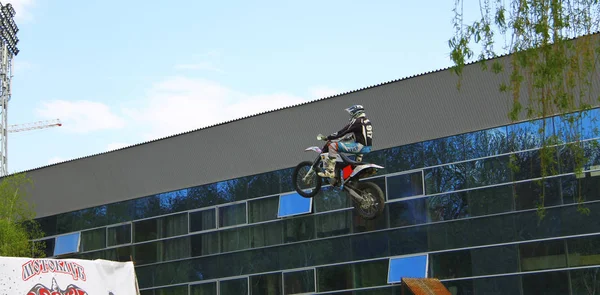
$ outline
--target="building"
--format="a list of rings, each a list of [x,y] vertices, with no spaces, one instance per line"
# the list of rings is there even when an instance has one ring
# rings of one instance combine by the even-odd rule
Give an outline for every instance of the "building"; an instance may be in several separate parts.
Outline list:
[[[539,159],[536,121],[511,124],[507,117],[511,99],[498,91],[501,76],[484,71],[477,65],[467,66],[461,91],[456,90],[457,78],[446,69],[403,79],[126,148],[27,171],[35,183],[32,194],[43,229],[47,234],[47,255],[88,259],[134,260],[143,294],[232,294],[398,294],[398,286],[388,280],[389,274],[396,274],[408,260],[414,271],[423,271],[443,282],[453,294],[588,294],[587,289],[600,287],[597,274],[600,269],[600,185],[592,172],[583,178],[575,176],[567,154],[558,152],[559,172],[548,178],[545,184],[547,215],[540,223],[536,214],[540,171],[532,168]],[[291,183],[291,171],[298,162],[315,156],[302,150],[317,143],[316,134],[337,131],[348,118],[342,109],[354,103],[364,104],[375,128],[375,151],[364,159],[386,167],[372,179],[384,189],[387,201],[385,214],[369,222],[356,217],[347,198],[329,189],[311,200],[294,195]],[[594,144],[600,139],[585,131],[586,146],[594,165],[600,164]],[[590,215],[578,214],[574,191],[583,190]],[[294,202],[295,212],[280,212],[279,201]],[[561,117],[547,119],[549,134],[561,123]],[[334,120],[322,119],[326,111],[333,110]],[[591,120],[582,123],[586,127],[599,126]],[[600,109],[591,109],[592,118],[596,118]],[[519,165],[520,171],[512,171],[510,164]]]

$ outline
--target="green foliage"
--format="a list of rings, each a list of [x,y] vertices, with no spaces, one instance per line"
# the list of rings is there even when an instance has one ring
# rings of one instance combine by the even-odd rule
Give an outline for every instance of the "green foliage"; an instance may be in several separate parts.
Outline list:
[[[39,257],[43,256],[43,249],[41,244],[31,242],[32,239],[39,238],[43,236],[38,224],[34,222],[35,214],[33,207],[26,202],[27,194],[27,186],[32,185],[31,179],[27,178],[25,174],[16,174],[0,179],[0,256],[25,257],[29,257],[34,256]]]
[[[465,65],[474,57],[484,64],[490,59],[494,60],[492,68],[484,67],[494,73],[503,75],[505,80],[499,86],[499,91],[512,95],[512,108],[507,115],[513,122],[525,119],[545,118],[557,114],[565,114],[561,117],[567,124],[563,126],[555,126],[555,136],[545,136],[543,125],[538,132],[543,137],[540,158],[542,178],[556,173],[556,145],[565,145],[573,157],[574,172],[580,174],[587,162],[581,140],[582,127],[581,123],[586,115],[578,111],[586,110],[598,103],[600,97],[594,96],[592,90],[592,80],[596,79],[597,55],[600,51],[600,37],[591,34],[598,31],[600,20],[600,0],[479,0],[481,15],[469,25],[464,24],[463,10],[464,0],[455,0],[454,19],[455,34],[448,42],[451,50],[450,57],[455,64],[451,71],[459,76],[458,88],[460,88]],[[538,214],[541,220],[544,216],[544,197],[543,189],[539,199]],[[580,213],[590,213],[583,205],[583,200],[580,194],[578,201]],[[495,47],[500,39],[505,40],[500,53]],[[496,58],[502,54],[511,54],[503,59]],[[477,54],[474,48],[475,44],[481,45]]]

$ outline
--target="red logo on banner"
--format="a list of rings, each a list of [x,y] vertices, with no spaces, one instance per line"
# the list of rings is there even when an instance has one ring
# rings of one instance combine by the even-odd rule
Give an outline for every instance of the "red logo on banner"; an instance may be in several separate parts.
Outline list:
[[[82,289],[77,286],[73,284],[68,285],[65,289],[60,289],[55,279],[53,278],[52,282],[52,286],[50,289],[42,284],[36,284],[26,295],[88,295],[88,293]]]
[[[29,261],[22,265],[22,280],[26,281],[37,275],[44,273],[59,273],[66,274],[72,276],[73,280],[79,280],[86,281],[86,277],[84,267],[74,262],[69,261],[46,259],[35,259]],[[56,295],[51,293],[50,293],[47,295]]]

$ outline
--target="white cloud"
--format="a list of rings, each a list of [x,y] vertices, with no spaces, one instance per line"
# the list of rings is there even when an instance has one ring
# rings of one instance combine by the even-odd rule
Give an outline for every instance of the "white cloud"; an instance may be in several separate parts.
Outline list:
[[[47,165],[49,165],[56,164],[57,163],[66,161],[67,160],[61,157],[56,156],[51,158],[50,158],[47,163]]]
[[[119,142],[115,142],[107,145],[106,151],[110,151],[115,150],[129,146],[130,144]]]
[[[175,69],[182,70],[205,70],[217,72],[221,73],[225,73],[224,72],[223,70],[212,65],[211,63],[207,62],[200,62],[202,63],[184,64],[180,64],[175,66]]]
[[[25,21],[29,21],[33,19],[33,16],[30,10],[35,6],[35,0],[4,0],[6,1],[2,1],[3,5],[10,3],[13,7],[15,11],[15,22],[17,23],[17,27],[19,22]]]
[[[77,101],[54,100],[52,101],[44,102],[41,107],[36,110],[38,115],[46,119],[60,119],[63,124],[61,130],[77,133],[85,133],[102,130],[111,129],[118,129],[125,126],[125,121],[121,118],[112,112],[108,106],[102,103],[83,100]]]
[[[259,95],[253,95],[235,91],[215,82],[202,79],[194,79],[182,77],[172,77],[150,89],[148,97],[140,103],[140,107],[124,109],[124,113],[143,128],[151,128],[143,134],[145,140],[150,140],[216,124],[254,114],[304,102],[313,99],[282,93]]]

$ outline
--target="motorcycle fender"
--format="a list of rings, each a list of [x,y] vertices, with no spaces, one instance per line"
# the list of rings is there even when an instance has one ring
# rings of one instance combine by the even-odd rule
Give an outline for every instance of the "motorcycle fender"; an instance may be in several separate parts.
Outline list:
[[[352,173],[351,173],[349,177],[353,177],[361,171],[368,168],[376,168],[380,169],[384,168],[384,167],[374,164],[363,164],[365,165],[360,165],[356,167]]]
[[[320,154],[322,152],[321,148],[320,148],[316,146],[312,146],[307,148],[306,147],[305,151],[313,151]]]

